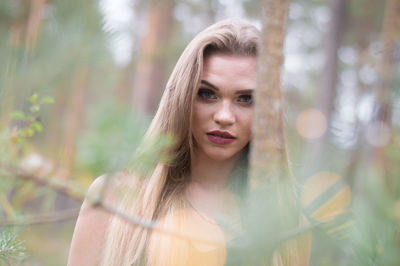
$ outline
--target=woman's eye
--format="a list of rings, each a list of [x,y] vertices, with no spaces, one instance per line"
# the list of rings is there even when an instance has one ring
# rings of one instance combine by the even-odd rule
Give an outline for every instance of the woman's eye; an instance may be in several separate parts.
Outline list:
[[[206,89],[199,89],[198,92],[198,96],[203,99],[209,100],[210,99],[216,99],[216,95],[215,94],[212,90]]]
[[[239,95],[238,102],[246,104],[252,104],[252,95],[241,95],[240,97]]]

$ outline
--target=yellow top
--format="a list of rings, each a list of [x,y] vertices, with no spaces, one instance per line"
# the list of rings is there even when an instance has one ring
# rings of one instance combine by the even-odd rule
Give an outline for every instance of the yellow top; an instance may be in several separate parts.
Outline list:
[[[167,228],[190,237],[179,237],[156,231],[152,232],[152,245],[157,245],[157,248],[153,250],[158,250],[157,256],[148,253],[149,265],[182,266],[190,265],[193,266],[221,266],[225,264],[227,252],[226,243],[233,237],[223,230],[212,218],[208,217],[189,206],[187,208],[179,209],[174,211],[172,215],[160,218],[158,222],[162,227]],[[152,250],[151,246],[149,250]]]

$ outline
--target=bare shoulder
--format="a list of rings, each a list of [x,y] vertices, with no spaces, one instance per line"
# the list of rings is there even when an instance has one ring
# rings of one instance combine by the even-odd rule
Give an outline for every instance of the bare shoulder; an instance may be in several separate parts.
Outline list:
[[[106,204],[114,204],[118,189],[122,187],[127,177],[125,172],[120,172],[111,177],[104,175],[97,178],[91,185],[88,190],[85,201],[82,205],[75,227],[70,249],[68,261],[68,266],[77,265],[98,265],[102,250],[106,237],[107,230],[109,226],[112,216],[111,214],[100,207],[92,204],[100,198]]]

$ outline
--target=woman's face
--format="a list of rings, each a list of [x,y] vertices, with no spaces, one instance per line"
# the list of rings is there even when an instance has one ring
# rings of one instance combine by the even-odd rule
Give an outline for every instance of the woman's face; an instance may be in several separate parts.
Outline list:
[[[253,101],[252,94],[256,84],[256,57],[220,54],[217,53],[205,59],[201,79],[201,83],[199,86],[193,108],[192,125],[192,133],[194,137],[196,145],[195,152],[196,156],[205,156],[213,160],[223,161],[233,158],[240,153],[249,141],[251,137],[251,126],[253,111]]]

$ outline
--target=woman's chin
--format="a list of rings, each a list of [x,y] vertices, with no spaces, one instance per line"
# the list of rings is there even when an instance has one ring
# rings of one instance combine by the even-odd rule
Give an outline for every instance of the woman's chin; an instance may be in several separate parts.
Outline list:
[[[240,152],[232,152],[225,150],[221,151],[210,151],[205,153],[210,159],[215,161],[222,162],[236,159],[239,156]]]

